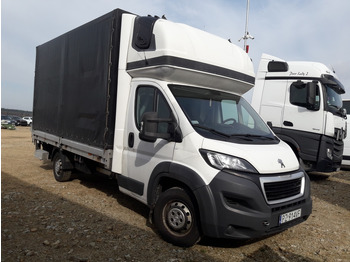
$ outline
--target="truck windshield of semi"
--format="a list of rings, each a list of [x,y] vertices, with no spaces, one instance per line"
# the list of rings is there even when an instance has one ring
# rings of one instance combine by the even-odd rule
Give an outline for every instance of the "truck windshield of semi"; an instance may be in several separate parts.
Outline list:
[[[326,95],[325,95],[327,103],[326,110],[334,114],[336,114],[342,117],[344,117],[344,112],[342,109],[343,106],[342,99],[341,95],[345,93],[345,89],[341,83],[336,79],[332,76],[328,75],[323,75],[324,81],[320,81],[322,82],[326,91]]]

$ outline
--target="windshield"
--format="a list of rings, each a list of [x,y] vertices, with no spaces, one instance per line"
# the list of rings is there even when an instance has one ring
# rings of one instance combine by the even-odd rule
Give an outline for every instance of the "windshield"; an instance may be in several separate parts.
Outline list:
[[[342,102],[341,95],[336,92],[332,87],[326,84],[325,84],[327,96],[327,105],[332,108],[334,108],[338,110],[342,107]]]
[[[228,93],[214,90],[185,86],[175,85],[169,85],[169,87],[183,111],[194,128],[198,133],[205,137],[227,141],[233,141],[239,143],[261,143],[265,144],[278,143],[279,141],[273,134],[264,122],[246,101],[242,97]]]
[[[341,82],[337,80],[334,76],[326,74],[321,76],[321,81],[325,88],[326,98],[325,97],[326,105],[326,110],[334,114],[341,115],[339,116],[345,117],[344,112],[341,110],[342,106],[342,101],[341,94],[345,94],[345,89]]]

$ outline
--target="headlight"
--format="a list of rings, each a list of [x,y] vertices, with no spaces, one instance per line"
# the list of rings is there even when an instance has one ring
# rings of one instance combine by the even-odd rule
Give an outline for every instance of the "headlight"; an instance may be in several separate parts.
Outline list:
[[[200,152],[203,157],[209,165],[220,170],[225,169],[235,170],[240,171],[257,173],[256,169],[247,161],[243,159],[236,157],[219,153],[210,151],[202,150],[200,150]]]
[[[333,154],[332,149],[328,148],[327,149],[326,154],[329,159],[332,160],[333,160]]]

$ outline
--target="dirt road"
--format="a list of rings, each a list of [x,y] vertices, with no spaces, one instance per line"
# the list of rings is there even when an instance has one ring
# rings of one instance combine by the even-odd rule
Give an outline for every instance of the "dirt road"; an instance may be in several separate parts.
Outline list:
[[[16,131],[2,130],[1,137],[1,261],[8,261],[167,261],[171,262],[184,261],[344,261],[350,261],[350,171],[342,171],[334,173],[330,176],[320,175],[312,175],[313,213],[307,221],[282,233],[266,238],[248,242],[239,242],[227,240],[205,239],[193,247],[186,249],[174,246],[163,241],[147,221],[148,213],[147,207],[119,192],[115,181],[103,178],[81,176],[71,182],[59,183],[55,181],[52,172],[51,163],[44,163],[34,157],[34,147],[31,141],[30,127],[18,127]]]

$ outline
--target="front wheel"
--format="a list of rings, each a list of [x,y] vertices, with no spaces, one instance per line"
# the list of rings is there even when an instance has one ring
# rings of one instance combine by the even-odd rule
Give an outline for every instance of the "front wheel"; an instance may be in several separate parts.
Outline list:
[[[184,189],[180,188],[171,188],[160,194],[154,209],[154,223],[163,239],[175,245],[186,247],[192,246],[200,240],[200,236],[198,216],[196,212],[195,207],[191,199]]]

